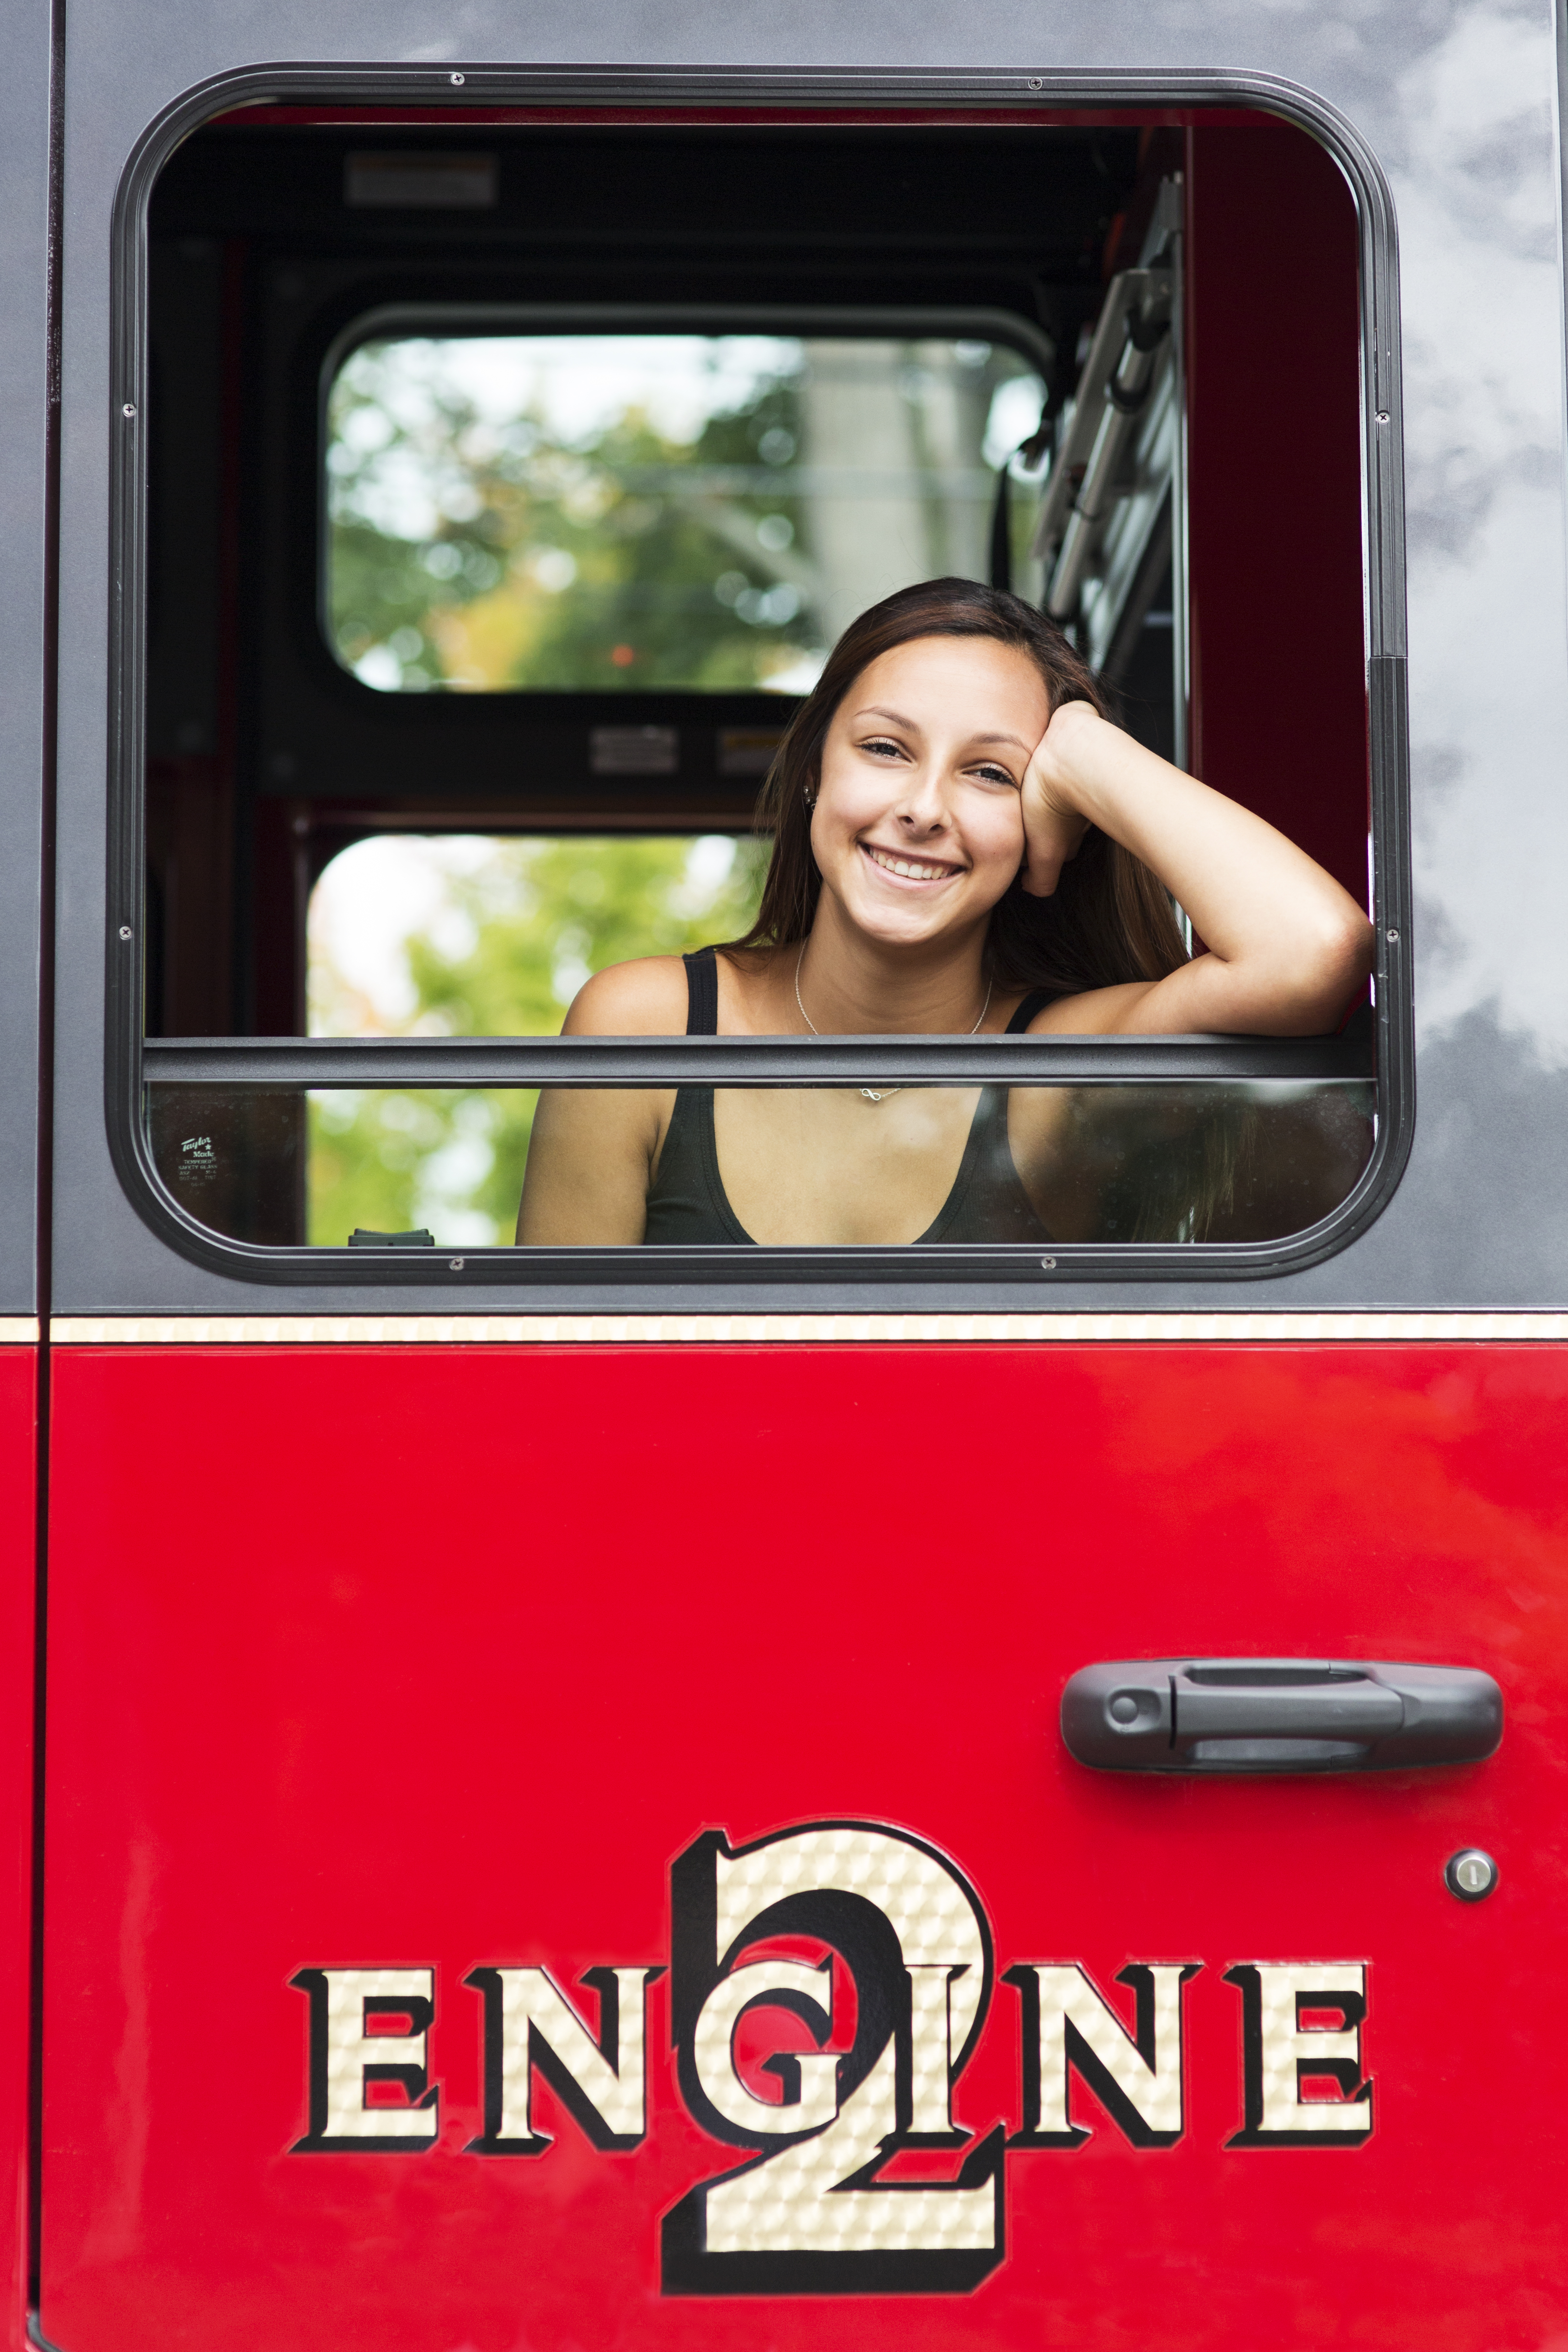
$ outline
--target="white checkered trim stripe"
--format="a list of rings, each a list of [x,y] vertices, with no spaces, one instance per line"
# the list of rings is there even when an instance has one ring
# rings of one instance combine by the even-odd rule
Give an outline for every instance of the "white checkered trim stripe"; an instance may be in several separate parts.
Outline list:
[[[421,1315],[59,1317],[51,1320],[47,1338],[58,1346],[424,1346],[977,1343],[1221,1343],[1458,1341],[1568,1342],[1568,1314],[1543,1312],[1406,1312],[1369,1310],[1318,1313],[1022,1314]],[[0,1319],[0,1339],[37,1339],[37,1326],[15,1318],[16,1328]]]

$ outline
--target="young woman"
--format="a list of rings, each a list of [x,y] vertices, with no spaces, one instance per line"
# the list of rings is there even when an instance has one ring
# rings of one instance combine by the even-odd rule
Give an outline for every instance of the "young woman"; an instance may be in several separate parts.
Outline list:
[[[1338,884],[1265,822],[1142,748],[1108,720],[1093,677],[1058,627],[1017,597],[968,582],[946,579],[899,592],[848,628],[783,742],[758,814],[776,845],[758,918],[747,938],[695,957],[641,959],[595,974],[572,1003],[564,1034],[1318,1034],[1335,1027],[1371,968],[1367,917]],[[1078,1237],[1095,1225],[1067,1088],[554,1090],[540,1096],[517,1233],[524,1244],[1037,1242]],[[1186,956],[1171,900],[1184,908],[1206,950]]]

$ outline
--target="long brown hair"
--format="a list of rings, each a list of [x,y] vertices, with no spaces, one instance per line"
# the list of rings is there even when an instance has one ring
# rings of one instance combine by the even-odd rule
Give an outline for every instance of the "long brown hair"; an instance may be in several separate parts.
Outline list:
[[[1016,648],[1034,662],[1046,685],[1052,711],[1064,700],[1083,699],[1103,717],[1106,706],[1095,677],[1058,625],[1020,598],[978,583],[950,576],[903,589],[865,612],[842,633],[815,686],[789,727],[762,790],[757,809],[757,830],[772,835],[773,854],[757,919],[735,950],[757,950],[792,944],[809,935],[822,886],[810,845],[810,809],[819,787],[822,748],[832,719],[855,679],[879,656],[909,641],[932,636],[983,637]],[[1154,873],[1092,825],[1050,898],[1029,896],[1017,877],[991,912],[986,949],[987,974],[1002,992],[1045,988],[1061,996],[1120,982],[1161,979],[1188,959],[1167,894]]]

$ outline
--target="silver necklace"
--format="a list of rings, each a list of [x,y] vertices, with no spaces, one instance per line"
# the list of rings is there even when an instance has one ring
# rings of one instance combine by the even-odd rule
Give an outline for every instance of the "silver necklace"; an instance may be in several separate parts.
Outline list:
[[[806,1011],[800,995],[800,978],[807,941],[803,941],[797,961],[794,982],[798,1008],[808,1028],[815,1037],[821,1035]],[[878,1090],[864,1086],[857,1089],[863,1098],[875,1105],[905,1089],[903,1086]],[[985,998],[979,1013],[968,1034],[972,1035],[977,1033],[988,1009],[994,983],[988,981]]]

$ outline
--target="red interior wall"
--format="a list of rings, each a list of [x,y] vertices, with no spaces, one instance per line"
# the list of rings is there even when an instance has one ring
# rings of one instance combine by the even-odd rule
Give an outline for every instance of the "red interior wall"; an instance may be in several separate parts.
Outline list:
[[[1354,201],[1335,164],[1307,135],[1285,126],[1200,126],[1187,132],[1188,419],[1193,769],[1207,782],[1257,810],[1303,846],[1364,901],[1366,888],[1367,757],[1363,620],[1357,244]]]

